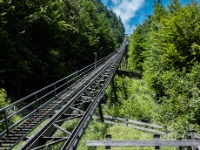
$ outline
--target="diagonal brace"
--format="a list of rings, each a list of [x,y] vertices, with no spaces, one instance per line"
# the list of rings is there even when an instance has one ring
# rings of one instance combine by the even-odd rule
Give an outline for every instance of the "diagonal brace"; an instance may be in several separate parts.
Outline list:
[[[68,139],[69,138],[63,138],[58,140],[44,145],[36,147],[30,150],[39,150],[46,147],[59,143]]]
[[[70,132],[66,130],[55,124],[53,124],[54,127],[60,130],[69,135],[72,134]]]
[[[81,110],[74,107],[70,106],[70,108],[79,112],[84,114],[85,112]]]

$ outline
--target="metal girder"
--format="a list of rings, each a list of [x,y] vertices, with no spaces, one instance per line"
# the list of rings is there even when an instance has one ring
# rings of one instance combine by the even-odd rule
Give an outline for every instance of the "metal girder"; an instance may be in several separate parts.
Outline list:
[[[88,79],[86,83],[68,102],[64,103],[62,107],[54,113],[54,114],[44,126],[36,133],[30,138],[26,142],[20,149],[24,150],[29,149],[41,149],[54,144],[55,142],[57,143],[62,142],[64,138],[66,140],[61,150],[68,150],[76,148],[79,141],[95,110],[99,104],[103,96],[105,91],[113,76],[117,68],[122,56],[121,54],[116,54],[111,57],[109,61],[106,62],[91,73],[92,77]],[[43,137],[51,137],[53,141],[53,136],[57,129],[61,130],[61,131],[70,136],[68,138],[64,137],[56,141],[47,144]],[[63,128],[62,125],[64,122],[68,122],[76,118],[80,118],[78,122],[75,126],[72,131],[68,131],[68,130]],[[124,51],[125,47],[124,45],[121,51]],[[42,146],[41,143],[42,138],[43,139]]]
[[[64,141],[68,139],[69,138],[64,137],[66,138],[62,138],[53,142],[39,146],[31,149],[32,150],[38,150],[51,146]]]
[[[91,103],[86,112],[81,119],[73,131],[69,138],[65,143],[62,148],[62,150],[71,150],[76,149],[76,147],[79,141],[81,136],[82,136],[83,132],[84,131],[92,116],[96,108],[100,102],[100,101],[104,94],[104,92],[111,80],[115,71],[116,71],[117,66],[118,62],[116,61],[115,61],[112,63],[116,65],[110,73],[111,74],[106,73],[106,75],[102,77],[106,80],[104,80],[104,84],[101,89],[102,90],[99,90],[97,95],[93,101]],[[122,59],[118,59],[119,62]]]
[[[65,133],[69,135],[72,133],[70,132],[69,132],[61,127],[55,124],[53,124],[53,126]]]
[[[73,117],[68,117],[64,119],[62,119],[55,121],[56,123],[61,122],[68,122],[73,120],[74,119],[79,118],[83,115],[81,114],[79,115],[77,115]]]
[[[70,108],[76,111],[81,113],[82,114],[86,113],[85,112],[81,110],[74,107],[70,106]]]

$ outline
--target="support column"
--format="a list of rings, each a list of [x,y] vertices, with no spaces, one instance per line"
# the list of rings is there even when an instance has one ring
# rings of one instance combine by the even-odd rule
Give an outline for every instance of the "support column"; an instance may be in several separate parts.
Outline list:
[[[119,99],[118,98],[116,91],[116,88],[114,82],[114,78],[113,76],[111,83],[114,94],[114,99],[115,101]]]
[[[193,129],[191,132],[191,139],[194,140],[195,140],[194,131]],[[193,146],[191,147],[192,149],[193,150],[197,149]]]
[[[101,104],[100,102],[98,106],[100,117],[102,122],[104,122],[104,120],[102,108]]]
[[[106,135],[106,140],[109,141],[111,140],[112,136],[110,135]],[[111,150],[111,146],[106,146],[106,150]]]
[[[158,134],[154,134],[154,140],[159,140],[160,139],[160,135]],[[160,150],[160,146],[155,146],[155,150]]]

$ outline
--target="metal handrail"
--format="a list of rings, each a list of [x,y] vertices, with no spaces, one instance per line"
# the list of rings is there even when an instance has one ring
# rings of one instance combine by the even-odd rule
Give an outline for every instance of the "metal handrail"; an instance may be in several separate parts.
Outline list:
[[[87,80],[84,79],[84,84],[81,84],[81,85],[77,91],[76,89],[76,91],[73,96],[74,97],[68,98],[67,97],[67,102],[66,104],[66,100],[62,101],[63,104],[65,104],[69,105],[76,97],[76,95],[79,95],[81,91],[82,93],[88,86],[89,85],[95,80],[95,78],[101,74],[104,69],[105,71],[105,66],[107,66],[110,62],[112,58],[112,62],[114,60],[112,56],[109,60],[108,62],[107,60],[103,66],[99,66],[98,69],[93,72],[91,72],[90,76],[89,74],[90,78],[85,79]],[[59,116],[62,111],[66,109],[64,108],[67,106],[64,106],[61,104],[59,104],[63,106],[60,110],[56,112],[57,113],[47,122],[51,124],[51,123],[55,118],[55,116],[56,114],[56,117]],[[48,129],[46,127],[48,126],[43,127],[46,129],[44,130]],[[37,131],[40,132],[42,132],[42,130]],[[28,145],[24,146],[27,148],[26,146]],[[38,134],[37,136],[39,136]],[[22,147],[21,149],[23,149]],[[28,144],[28,141],[27,142]]]
[[[74,149],[75,146],[78,142],[78,138],[79,140],[81,136],[84,130],[84,129],[88,123],[97,106],[100,101],[100,100],[103,96],[103,94],[111,80],[115,71],[116,71],[117,67],[120,62],[122,55],[121,55],[119,60],[114,63],[118,65],[116,65],[114,71],[113,70],[112,75],[110,75],[108,79],[107,78],[103,86],[97,93],[97,97],[95,97],[87,109],[84,114],[81,118],[76,126],[71,133],[71,134],[64,144],[62,148],[61,148],[62,150],[67,149]],[[114,62],[114,59],[111,60],[104,68],[104,69],[108,67],[110,64]],[[120,49],[119,51],[123,50],[124,47],[125,49],[125,45],[123,45]],[[90,94],[86,95],[89,96],[90,96]],[[123,51],[122,52],[123,54]],[[100,76],[100,73],[99,74]]]
[[[0,137],[2,137],[7,131],[7,133],[25,120],[33,114],[39,109],[43,108],[45,106],[54,99],[54,97],[59,95],[65,91],[66,89],[66,88],[58,93],[57,95],[56,92],[60,89],[67,85],[67,89],[69,88],[81,80],[81,77],[85,75],[90,71],[94,69],[95,69],[95,65],[98,66],[104,62],[108,60],[107,59],[113,56],[117,51],[114,51],[114,52],[107,56],[75,72],[70,75],[63,78],[41,89],[27,96],[22,98],[15,102],[5,107],[0,109],[0,113],[4,113],[4,119],[0,120],[0,123],[6,122],[6,129],[2,131],[1,130]],[[24,117],[16,123],[13,123],[10,127],[9,124],[9,119],[10,119],[14,116],[22,112],[28,108],[29,107],[34,106],[35,104],[37,108],[33,111]],[[13,107],[22,102],[24,102],[30,98],[34,99],[34,101],[22,108],[10,114],[7,114],[7,110]],[[49,96],[54,93],[53,98],[51,98],[43,104],[40,106],[38,106],[38,103],[42,100]],[[46,93],[39,97],[36,97],[42,92],[50,88],[52,88],[54,89]],[[66,81],[57,87],[56,88],[56,84],[63,82],[64,81]]]

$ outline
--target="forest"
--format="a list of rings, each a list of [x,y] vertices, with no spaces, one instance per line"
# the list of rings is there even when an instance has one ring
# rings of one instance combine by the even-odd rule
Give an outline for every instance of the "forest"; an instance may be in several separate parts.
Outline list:
[[[166,126],[169,130],[176,134],[176,138],[180,138],[186,136],[188,132],[195,130],[195,132],[200,132],[200,78],[199,74],[200,66],[200,4],[194,0],[182,7],[180,0],[171,0],[167,7],[164,7],[161,0],[155,0],[153,8],[153,14],[148,16],[144,22],[138,25],[129,38],[129,47],[127,64],[124,68],[124,70],[140,75],[142,79],[132,79],[126,76],[115,76],[115,83],[117,98],[111,86],[108,90],[109,103],[107,112],[111,115],[132,118],[148,122],[152,122]],[[116,97],[118,102],[113,102]]]
[[[100,0],[42,0],[22,0],[18,1],[6,0],[0,0],[0,81],[2,107],[5,106],[3,102],[6,96],[11,103],[27,95],[76,71],[94,62],[94,52],[97,52],[99,59],[109,54],[118,48],[123,41],[125,29],[120,17],[116,15],[113,11],[109,10],[102,4]]]

